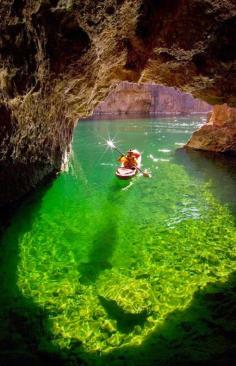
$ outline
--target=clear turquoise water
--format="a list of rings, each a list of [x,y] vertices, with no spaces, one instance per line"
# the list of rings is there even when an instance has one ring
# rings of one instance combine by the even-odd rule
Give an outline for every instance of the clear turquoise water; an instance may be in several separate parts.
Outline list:
[[[206,362],[214,357],[224,361],[235,352],[234,344],[236,324],[234,272],[236,268],[236,184],[235,163],[232,159],[214,158],[198,153],[178,150],[202,121],[200,117],[182,118],[178,117],[148,120],[108,121],[81,121],[74,132],[73,151],[68,171],[62,173],[49,185],[30,198],[17,212],[12,223],[2,238],[1,279],[2,286],[1,357],[32,360],[35,355],[41,360],[49,354],[64,360],[67,365],[82,359],[84,364],[99,365],[146,365]],[[131,182],[120,181],[114,176],[117,154],[106,149],[103,142],[109,137],[115,138],[121,150],[136,148],[143,152],[143,167],[152,170],[152,178],[148,179],[138,175]],[[224,307],[219,316],[214,312]]]

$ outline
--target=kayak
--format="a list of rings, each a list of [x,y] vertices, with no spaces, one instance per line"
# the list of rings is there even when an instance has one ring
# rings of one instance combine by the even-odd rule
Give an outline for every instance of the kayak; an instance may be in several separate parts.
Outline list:
[[[119,167],[117,169],[115,175],[120,179],[126,180],[124,179],[129,179],[135,176],[137,173],[139,169],[136,169],[141,167],[141,156],[140,152],[136,150],[132,150],[133,154],[137,160],[138,162],[137,168],[125,168],[123,165],[123,164]]]

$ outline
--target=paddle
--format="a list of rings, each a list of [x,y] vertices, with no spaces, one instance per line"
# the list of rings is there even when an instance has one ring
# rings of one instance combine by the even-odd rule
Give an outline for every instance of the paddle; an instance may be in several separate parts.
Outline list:
[[[151,178],[151,174],[146,171],[142,171],[140,168],[136,167],[136,169],[140,171],[143,175],[144,177]]]
[[[113,141],[111,140],[107,140],[107,145],[118,152],[123,156],[125,156],[125,154],[124,154],[115,146]],[[147,177],[150,178],[151,176],[148,172],[144,171],[143,171],[139,168],[136,166],[135,168],[142,173],[143,177]]]

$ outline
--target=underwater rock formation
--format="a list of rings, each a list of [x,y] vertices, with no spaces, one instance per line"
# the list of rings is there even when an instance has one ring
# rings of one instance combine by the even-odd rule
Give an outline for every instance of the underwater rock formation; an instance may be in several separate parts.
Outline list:
[[[191,94],[183,93],[173,88],[152,84],[138,84],[126,82],[121,82],[114,91],[109,94],[104,101],[100,102],[94,111],[94,115],[96,116],[100,114],[128,114],[132,113],[151,114],[184,114],[207,113],[213,108],[208,104],[201,100],[193,98]]]
[[[236,5],[234,0],[175,0],[139,0],[135,1],[127,0],[2,0],[0,10],[0,101],[1,105],[0,178],[1,185],[0,198],[1,204],[17,198],[31,189],[48,174],[59,170],[71,136],[76,119],[89,114],[117,83],[124,80],[135,82],[153,82],[176,87],[212,104],[221,104],[226,103],[230,106],[236,106],[235,59],[235,37]]]
[[[190,140],[186,146],[191,148],[216,152],[222,152],[227,153],[236,154],[236,108],[229,107],[227,104],[213,106],[213,112],[209,116],[208,123],[200,128],[198,131],[194,132]]]

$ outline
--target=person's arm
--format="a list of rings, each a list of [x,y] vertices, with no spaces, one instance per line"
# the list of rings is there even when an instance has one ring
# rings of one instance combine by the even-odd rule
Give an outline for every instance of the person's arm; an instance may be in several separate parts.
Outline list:
[[[117,161],[122,163],[124,159],[124,155],[121,155],[118,159]]]
[[[132,159],[132,164],[133,166],[137,166],[138,164],[138,162],[136,158],[134,156]]]

